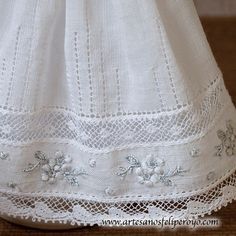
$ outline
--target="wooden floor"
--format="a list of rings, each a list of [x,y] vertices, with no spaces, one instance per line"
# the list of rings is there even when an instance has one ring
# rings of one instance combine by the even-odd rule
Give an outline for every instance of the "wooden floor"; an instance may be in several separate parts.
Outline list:
[[[116,236],[121,235],[145,235],[149,236],[154,235],[206,235],[236,235],[236,202],[235,202],[223,208],[219,211],[213,214],[212,217],[221,218],[222,226],[216,229],[211,228],[207,230],[199,229],[191,232],[189,229],[183,229],[164,231],[156,229],[138,228],[109,228],[95,227],[64,231],[45,231],[37,230],[15,225],[2,220],[0,220],[0,236],[26,236],[30,235],[34,236],[53,235],[59,235],[63,236],[68,235],[72,236],[79,235],[112,235]],[[201,19],[211,47],[218,63],[224,75],[225,82],[230,94],[233,99],[235,105],[236,103],[236,18],[204,18],[206,19]]]

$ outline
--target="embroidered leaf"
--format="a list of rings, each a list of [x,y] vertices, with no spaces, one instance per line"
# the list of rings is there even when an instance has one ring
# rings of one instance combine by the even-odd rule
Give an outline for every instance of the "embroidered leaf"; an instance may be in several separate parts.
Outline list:
[[[216,154],[214,155],[219,156],[223,155],[222,154],[223,149],[223,145],[222,144],[220,145],[215,146],[215,147],[217,150]]]
[[[127,156],[126,158],[130,164],[137,167],[140,166],[140,162],[133,156]]]
[[[164,177],[162,178],[167,178],[168,176],[168,178],[176,176],[176,175],[183,176],[183,173],[185,173],[189,170],[184,170],[182,167],[178,166],[173,170],[170,170],[162,176]]]
[[[10,155],[8,153],[0,152],[0,159],[4,160]]]
[[[58,156],[55,160],[56,164],[60,165],[64,164],[65,157],[63,156],[59,157]]]
[[[66,176],[65,178],[67,182],[73,186],[79,186],[79,183],[77,178],[73,176]]]
[[[119,167],[119,169],[121,172],[126,171],[126,168],[122,167]]]
[[[87,173],[84,169],[80,168],[82,169],[75,169],[71,171],[65,171],[63,174],[63,175],[67,182],[74,186],[77,185],[75,186],[79,186],[79,182],[78,181],[77,176],[82,175],[87,175]]]
[[[187,170],[184,170],[182,167],[178,166],[175,170],[173,174],[174,175],[184,176],[183,175],[183,173],[187,172]]]
[[[123,167],[119,167],[120,172],[117,173],[118,177],[119,176],[125,177],[123,176],[127,175],[127,171],[128,173],[129,168],[127,169]]]
[[[163,177],[167,178],[165,177],[171,177],[176,175],[177,173],[177,168],[175,168],[175,169],[171,171],[170,169],[167,173],[163,174]]]
[[[88,173],[84,170],[86,169],[81,168],[78,170],[74,170],[74,173],[77,175],[88,175]]]
[[[165,177],[162,177],[161,180],[166,186],[172,186],[172,184],[173,184],[171,180]]]
[[[189,170],[184,169],[180,166],[179,168],[178,166],[178,173],[185,173],[189,171]]]
[[[35,157],[36,159],[44,161],[47,160],[46,154],[41,151],[36,151],[35,153]]]

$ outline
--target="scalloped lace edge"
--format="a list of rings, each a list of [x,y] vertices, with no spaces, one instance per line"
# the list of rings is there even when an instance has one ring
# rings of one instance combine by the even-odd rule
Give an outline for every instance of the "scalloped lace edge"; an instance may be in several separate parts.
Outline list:
[[[103,220],[113,220],[154,219],[156,220],[165,217],[173,217],[176,219],[189,219],[203,217],[206,215],[210,215],[215,211],[221,210],[222,206],[226,206],[234,200],[236,200],[236,170],[231,175],[214,187],[204,192],[198,194],[185,197],[169,198],[162,200],[143,200],[135,201],[125,200],[117,202],[100,202],[95,200],[77,199],[72,197],[42,196],[24,196],[19,193],[8,193],[0,192],[0,210],[1,214],[16,218],[19,217],[22,219],[47,223],[48,222],[75,225],[82,226],[87,225],[91,226],[96,225],[103,225]]]

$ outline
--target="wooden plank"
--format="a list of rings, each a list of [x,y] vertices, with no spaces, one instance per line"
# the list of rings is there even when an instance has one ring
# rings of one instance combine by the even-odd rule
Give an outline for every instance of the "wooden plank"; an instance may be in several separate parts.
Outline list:
[[[220,16],[236,16],[236,1],[234,0],[194,0],[194,2],[200,16],[215,16],[213,17]]]

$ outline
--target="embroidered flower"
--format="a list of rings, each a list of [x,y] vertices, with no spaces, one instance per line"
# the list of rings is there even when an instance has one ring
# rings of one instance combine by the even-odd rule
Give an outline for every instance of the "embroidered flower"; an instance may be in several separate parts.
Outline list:
[[[2,151],[0,151],[0,159],[4,160],[8,158],[9,154],[10,153],[6,153]]]
[[[115,194],[115,192],[112,188],[108,187],[105,189],[106,196],[107,195],[111,196]]]
[[[126,177],[129,172],[133,172],[134,168],[139,183],[150,187],[159,182],[163,183],[163,184],[168,186],[173,184],[171,178],[172,177],[178,175],[182,175],[182,173],[187,172],[180,167],[177,167],[173,170],[167,170],[165,161],[162,159],[158,158],[151,154],[147,155],[146,159],[142,162],[141,162],[133,156],[130,156],[126,157],[127,160],[130,165],[127,167],[119,167],[119,171],[117,175],[122,177],[122,178]]]
[[[77,185],[78,187],[79,183],[77,178],[79,175],[83,175],[87,173],[82,169],[78,170],[72,169],[71,163],[72,161],[71,157],[67,155],[60,151],[57,151],[54,158],[48,158],[43,152],[39,151],[35,152],[35,158],[39,161],[33,164],[29,163],[27,168],[22,171],[27,172],[31,172],[36,169],[36,168],[41,167],[41,180],[45,182],[47,182],[51,184],[55,183],[58,179],[64,179],[72,185]]]
[[[89,162],[90,167],[95,167],[96,165],[96,160],[92,158],[91,159],[90,157]]]
[[[198,157],[200,154],[200,149],[198,148],[194,148],[190,151],[190,155],[193,157]]]
[[[211,181],[212,180],[215,178],[215,173],[216,172],[212,171],[210,172],[209,172],[207,176],[207,180]]]
[[[236,154],[236,132],[232,124],[232,121],[230,120],[229,119],[226,123],[227,130],[225,132],[221,130],[218,130],[217,133],[218,138],[221,140],[221,144],[216,146],[217,151],[216,154],[218,156],[222,156],[224,149],[227,156],[232,156]]]

